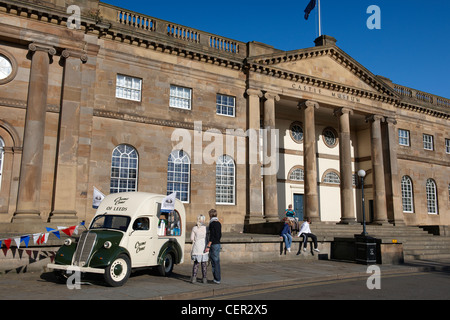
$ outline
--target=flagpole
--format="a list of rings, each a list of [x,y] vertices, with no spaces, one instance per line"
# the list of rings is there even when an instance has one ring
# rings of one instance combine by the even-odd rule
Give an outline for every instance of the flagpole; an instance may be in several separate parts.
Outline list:
[[[318,0],[318,15],[319,31],[319,37],[323,36],[322,35],[321,26],[321,9],[320,0]]]

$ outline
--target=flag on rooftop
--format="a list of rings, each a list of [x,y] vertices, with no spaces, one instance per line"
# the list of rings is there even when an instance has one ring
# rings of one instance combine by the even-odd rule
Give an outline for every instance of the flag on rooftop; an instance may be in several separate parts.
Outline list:
[[[308,20],[309,16],[311,12],[316,6],[317,0],[311,0],[306,8],[304,12],[305,12],[305,20]]]

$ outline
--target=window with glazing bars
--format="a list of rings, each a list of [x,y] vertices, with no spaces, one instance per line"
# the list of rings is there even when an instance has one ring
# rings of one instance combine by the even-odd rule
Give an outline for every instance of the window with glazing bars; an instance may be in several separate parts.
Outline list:
[[[235,164],[233,160],[230,156],[224,155],[219,157],[216,164],[216,204],[235,204]]]
[[[118,74],[116,81],[116,97],[118,98],[136,101],[141,101],[142,79],[137,78]]]
[[[190,158],[184,151],[180,150],[174,150],[169,156],[168,160],[167,183],[167,195],[171,194],[176,191],[176,197],[183,202],[189,202],[190,186]]]
[[[399,138],[399,144],[403,146],[410,146],[410,132],[407,130],[401,129],[400,128],[398,132]]]
[[[178,108],[182,109],[191,110],[192,90],[193,89],[172,85],[170,87],[170,99],[169,106],[174,108]]]
[[[138,155],[136,149],[128,145],[123,144],[116,147],[113,151],[112,155],[111,172],[110,189],[110,193],[127,192],[132,192],[137,191],[138,167]]]
[[[403,212],[413,213],[413,187],[411,178],[407,176],[403,176],[402,179],[401,184],[402,200],[403,208]]]
[[[437,193],[436,184],[434,180],[432,179],[428,179],[426,185],[427,206],[428,212],[430,214],[436,214],[438,213],[437,206]]]
[[[216,112],[218,115],[222,115],[234,117],[235,115],[235,98],[233,97],[220,94],[217,94],[216,99]]]

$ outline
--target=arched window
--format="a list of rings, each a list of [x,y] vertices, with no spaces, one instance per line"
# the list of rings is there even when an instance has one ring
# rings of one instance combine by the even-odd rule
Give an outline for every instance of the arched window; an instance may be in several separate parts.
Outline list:
[[[289,176],[289,180],[298,181],[304,181],[304,170],[300,168],[296,168],[292,170]]]
[[[113,150],[112,157],[111,172],[110,193],[127,192],[133,192],[137,191],[138,165],[138,155],[136,149],[128,145],[123,144],[118,146]]]
[[[437,199],[437,190],[435,181],[432,179],[428,179],[426,183],[427,206],[427,207],[429,215],[430,214],[438,214]]]
[[[218,158],[216,165],[216,204],[235,204],[235,164],[233,160],[229,155],[223,155]]]
[[[1,191],[2,179],[3,170],[4,156],[4,150],[5,144],[2,138],[0,136],[0,189]]]
[[[407,176],[403,176],[401,182],[402,201],[403,207],[403,212],[407,212],[410,213],[414,212],[413,205],[413,186],[411,178]]]
[[[168,162],[167,189],[167,194],[169,195],[176,191],[176,197],[183,202],[189,202],[190,188],[190,158],[184,151],[180,150],[175,150],[169,155]]]
[[[335,172],[331,171],[326,173],[323,179],[323,183],[336,184],[340,184],[340,178],[338,174]]]

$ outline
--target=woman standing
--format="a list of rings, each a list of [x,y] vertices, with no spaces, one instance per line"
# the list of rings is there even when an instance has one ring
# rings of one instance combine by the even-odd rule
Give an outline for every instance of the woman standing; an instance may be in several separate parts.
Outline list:
[[[197,283],[197,276],[199,265],[201,265],[203,279],[203,283],[207,283],[207,271],[208,254],[209,253],[205,252],[207,241],[207,230],[205,224],[205,216],[199,215],[197,219],[197,225],[193,227],[191,234],[192,247],[191,254],[191,258],[194,262],[191,281],[193,283]]]

